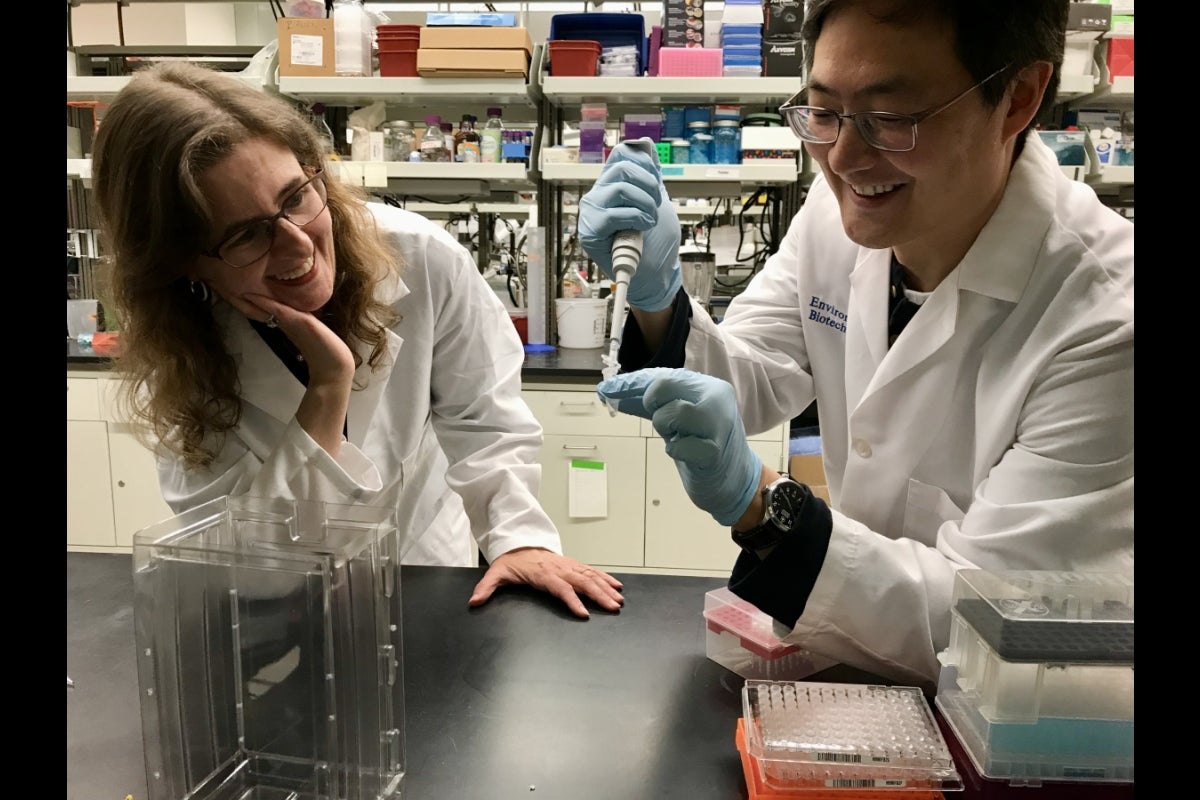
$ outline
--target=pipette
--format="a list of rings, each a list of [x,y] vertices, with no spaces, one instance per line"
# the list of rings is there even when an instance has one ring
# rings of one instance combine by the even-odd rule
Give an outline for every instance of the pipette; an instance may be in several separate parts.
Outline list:
[[[627,296],[628,284],[640,261],[643,238],[642,232],[630,230],[616,233],[613,240],[612,255],[614,287],[609,349],[608,354],[602,357],[603,364],[602,377],[607,380],[619,372],[618,356],[627,310]],[[653,143],[647,140],[632,140],[624,143],[648,154],[657,162],[657,152]],[[615,416],[616,410],[610,407],[610,414]]]

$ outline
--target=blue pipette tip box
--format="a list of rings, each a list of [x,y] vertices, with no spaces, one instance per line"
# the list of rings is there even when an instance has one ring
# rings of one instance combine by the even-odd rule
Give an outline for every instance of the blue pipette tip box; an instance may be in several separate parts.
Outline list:
[[[555,351],[557,347],[547,344],[526,344],[523,346],[526,353],[547,353]]]

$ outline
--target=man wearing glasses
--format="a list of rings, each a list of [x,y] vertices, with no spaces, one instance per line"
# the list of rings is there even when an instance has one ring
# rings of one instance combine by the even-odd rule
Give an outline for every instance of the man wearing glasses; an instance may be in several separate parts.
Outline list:
[[[779,109],[821,169],[781,246],[717,325],[680,290],[678,221],[654,161],[619,145],[581,204],[580,237],[589,255],[607,269],[613,233],[623,229],[643,230],[642,259],[627,291],[631,308],[620,359],[624,372],[601,383],[598,393],[618,409],[652,419],[693,501],[731,531],[742,552],[733,568],[729,588],[773,617],[784,639],[883,677],[934,689],[940,668],[935,655],[948,645],[954,572],[963,567],[1131,572],[1133,560],[1133,225],[1067,177],[1031,128],[1054,106],[1064,48],[1068,0],[813,0],[803,28],[807,83]],[[745,438],[796,416],[816,401],[830,504],[755,456]]]

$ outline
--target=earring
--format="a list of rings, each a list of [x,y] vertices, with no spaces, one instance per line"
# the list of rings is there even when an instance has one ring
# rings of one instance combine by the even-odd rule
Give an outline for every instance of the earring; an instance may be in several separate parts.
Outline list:
[[[207,303],[210,299],[211,295],[209,287],[204,282],[191,280],[189,283],[189,293],[201,303]]]

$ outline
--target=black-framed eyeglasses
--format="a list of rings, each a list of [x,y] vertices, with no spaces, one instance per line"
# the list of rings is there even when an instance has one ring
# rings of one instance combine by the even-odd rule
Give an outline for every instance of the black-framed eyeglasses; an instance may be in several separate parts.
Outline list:
[[[851,120],[866,143],[877,149],[890,152],[907,152],[916,147],[918,124],[944,111],[1009,68],[1007,64],[940,106],[911,115],[879,111],[867,111],[843,114],[827,108],[798,104],[797,100],[808,91],[808,87],[803,88],[779,107],[779,112],[787,121],[793,133],[803,141],[815,144],[831,144],[837,141],[843,120]]]
[[[202,254],[206,256],[219,259],[236,268],[246,267],[260,259],[268,253],[273,245],[277,224],[280,219],[285,219],[301,229],[313,221],[326,209],[328,199],[322,169],[317,168],[310,178],[298,186],[283,200],[280,210],[273,216],[248,223],[235,231],[215,247]]]

